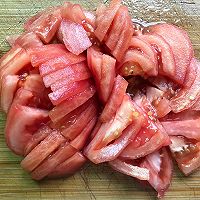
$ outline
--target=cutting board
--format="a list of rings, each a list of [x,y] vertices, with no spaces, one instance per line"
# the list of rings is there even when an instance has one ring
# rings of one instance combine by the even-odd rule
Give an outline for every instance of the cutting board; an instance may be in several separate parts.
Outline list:
[[[118,199],[136,199],[151,200],[155,199],[156,193],[149,188],[145,188],[141,186],[133,179],[124,175],[112,171],[108,166],[104,165],[95,166],[89,163],[78,173],[66,179],[52,180],[47,180],[40,182],[33,181],[28,174],[21,169],[19,164],[21,159],[10,152],[5,143],[4,134],[5,117],[3,113],[0,113],[0,199],[31,200],[47,199],[62,200],[80,200],[95,199],[99,200]],[[188,31],[195,49],[195,54],[200,60],[200,0],[125,0],[124,4],[128,5],[130,11],[133,18],[143,19],[147,21],[165,21],[173,23],[182,27]],[[5,39],[6,36],[20,33],[24,22],[28,17],[36,13],[40,10],[48,6],[57,5],[61,4],[64,0],[45,0],[41,1],[25,0],[0,0],[0,47],[1,55],[7,51],[9,47]],[[200,171],[195,173],[188,177],[184,177],[175,166],[174,174],[171,185],[164,199],[167,200],[177,199],[182,200],[195,200],[200,199]],[[76,1],[88,8],[94,10],[97,5],[100,1],[94,0],[83,0],[81,1]]]

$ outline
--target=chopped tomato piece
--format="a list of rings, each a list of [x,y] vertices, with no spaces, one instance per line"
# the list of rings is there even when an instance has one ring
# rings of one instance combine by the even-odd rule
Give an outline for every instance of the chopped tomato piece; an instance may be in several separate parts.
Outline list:
[[[38,67],[44,63],[50,60],[51,59],[56,58],[62,56],[64,56],[67,51],[64,45],[62,44],[48,44],[50,45],[45,45],[41,47],[37,47],[28,49],[28,52],[31,58],[31,63],[33,66],[34,67]]]
[[[50,174],[47,176],[50,178],[56,178],[69,176],[73,174],[77,171],[85,164],[87,160],[86,159],[81,153],[78,152],[75,154],[70,158],[56,167],[54,171]]]
[[[92,45],[89,38],[88,39],[87,33],[84,29],[82,25],[66,20],[63,20],[61,23],[61,32],[63,37],[63,41],[65,45],[68,50],[76,55],[78,55],[85,51],[87,49]]]
[[[96,27],[95,33],[96,37],[101,41],[103,41],[104,38],[109,30],[110,27],[119,8],[121,4],[121,0],[112,0],[108,8],[104,9],[102,14],[101,11],[99,14],[101,15],[97,15],[97,25],[96,23],[97,29]],[[102,16],[103,14],[103,18]]]
[[[86,89],[90,88],[91,84],[91,81],[89,80],[82,80],[84,81],[75,82],[71,84],[72,85],[66,87],[66,86],[59,89],[54,92],[49,94],[49,97],[53,105],[58,105],[65,100],[86,90]]]
[[[43,78],[44,83],[46,87],[48,87],[55,83],[59,83],[61,81],[59,80],[64,78],[68,80],[68,81],[71,80],[71,82],[76,81],[78,81],[82,79],[84,80],[85,78],[83,77],[87,77],[91,75],[87,66],[86,63],[82,63],[84,62],[73,65],[66,66],[62,69],[60,69],[56,71],[46,75]]]
[[[122,61],[119,67],[120,74],[123,76],[135,75],[139,75],[144,76],[142,75],[146,74],[150,76],[156,76],[158,75],[158,71],[157,67],[153,61],[149,59],[150,58],[146,55],[137,50],[128,50],[124,56]]]
[[[187,69],[189,66],[194,54],[192,47],[192,45],[187,33],[183,30],[179,28],[176,26],[165,23],[161,24],[158,24],[147,27],[147,30],[151,33],[155,33],[163,37],[165,40],[170,46],[172,50],[174,56],[176,67],[176,74],[174,78],[173,79],[177,81],[177,83],[183,84],[184,82],[185,77]]]
[[[143,162],[140,166],[149,170],[150,178],[148,181],[153,188],[158,192],[158,198],[163,198],[164,195],[167,189],[169,188],[172,177],[172,173],[173,169],[172,162],[169,154],[165,148],[160,149],[160,150],[146,156],[144,161]]]
[[[197,75],[191,87],[189,88],[184,88],[179,91],[171,100],[170,104],[173,112],[177,113],[190,108],[195,104],[200,96],[200,62],[196,60],[197,70]]]
[[[140,130],[142,122],[142,118],[141,117],[135,108],[133,102],[126,96],[125,96],[122,103],[117,112],[114,118],[115,119],[112,119],[108,122],[102,124],[98,130],[98,131],[94,136],[94,137],[85,150],[85,154],[92,162],[97,163],[105,162],[107,161],[114,160],[128,144],[130,142],[130,138],[134,135]]]
[[[118,108],[121,104],[123,100],[128,84],[128,82],[123,78],[119,75],[115,78],[115,82],[110,96],[101,114],[100,119],[102,122],[106,122],[110,120],[114,117],[116,112]]]
[[[7,75],[9,76],[4,76],[2,79],[2,84],[3,86],[1,92],[1,107],[5,113],[7,113],[12,103],[15,93],[16,92],[19,79],[20,78],[16,75]]]
[[[66,67],[66,66],[71,65],[77,64],[86,60],[86,58],[85,56],[81,54],[78,56],[69,52],[66,51],[62,56],[51,59],[46,62],[39,67],[41,77],[42,76],[44,76],[48,74],[56,71]]]
[[[72,97],[64,101],[63,102],[52,109],[49,114],[50,117],[53,122],[56,122],[63,118],[66,115],[77,108],[83,104],[94,95],[96,91],[94,87],[95,86],[91,86],[91,87],[80,93],[79,93]]]
[[[55,131],[53,131],[38,145],[22,160],[21,164],[22,168],[28,172],[32,172],[35,169],[49,156],[63,143],[67,141],[65,139],[59,132]]]
[[[51,41],[55,34],[62,20],[60,10],[59,8],[54,10],[53,9],[49,9],[48,11],[41,13],[41,15],[36,16],[32,23],[28,22],[30,26],[26,26],[26,29],[30,32],[35,32],[40,38],[44,43],[48,43]]]
[[[34,180],[40,180],[42,179],[53,172],[57,166],[58,166],[62,163],[71,158],[77,151],[77,150],[70,145],[69,144],[67,141],[63,146],[58,149],[55,153],[48,158],[40,165],[33,171],[32,171],[31,175]]]
[[[174,158],[177,162],[180,169],[185,175],[188,175],[192,173],[193,171],[197,170],[200,166],[200,142],[194,139],[189,139],[182,136],[170,136],[171,144],[170,146],[169,146]]]
[[[122,173],[137,179],[142,180],[146,180],[148,181],[150,177],[150,174],[148,169],[139,166],[138,167],[136,163],[134,163],[134,159],[131,163],[131,161],[127,162],[126,160],[123,160],[119,158],[118,158],[114,160],[109,162],[109,165],[115,170]]]

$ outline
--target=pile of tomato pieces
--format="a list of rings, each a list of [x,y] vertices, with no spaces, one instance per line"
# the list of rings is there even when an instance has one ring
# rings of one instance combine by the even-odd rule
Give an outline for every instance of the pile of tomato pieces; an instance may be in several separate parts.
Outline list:
[[[176,160],[181,171],[186,175],[190,174],[200,166],[200,62],[194,57],[194,53],[190,39],[185,31],[173,25],[165,23],[159,23],[145,27],[136,25],[131,19],[126,6],[122,5],[120,0],[112,0],[109,6],[100,5],[95,13],[84,10],[79,4],[66,3],[61,6],[46,9],[29,19],[24,26],[25,32],[18,36],[9,36],[7,39],[11,46],[11,50],[0,59],[0,76],[1,108],[8,115],[5,130],[5,136],[8,147],[16,154],[24,157],[20,165],[36,180],[68,176],[76,172],[89,160],[96,164],[107,162],[113,169],[132,177],[149,183],[158,193],[158,197],[163,197],[170,184],[172,176],[172,156]]]

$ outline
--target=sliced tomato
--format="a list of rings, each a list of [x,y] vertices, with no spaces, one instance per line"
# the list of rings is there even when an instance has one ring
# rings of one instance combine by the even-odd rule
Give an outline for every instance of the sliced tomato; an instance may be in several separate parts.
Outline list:
[[[48,113],[47,111],[29,107],[20,105],[16,104],[18,105],[12,105],[9,111],[6,124],[5,132],[6,140],[7,144],[12,151],[18,155],[24,155],[24,150],[26,145],[31,138],[34,132],[39,127],[44,123],[48,121]]]
[[[86,57],[82,54],[81,54],[78,56],[69,52],[66,51],[62,56],[51,59],[46,62],[39,67],[41,77],[42,76],[44,76],[48,74],[56,71],[65,67],[69,65],[73,65],[84,61],[86,60]]]
[[[80,169],[81,169],[81,167],[85,164],[87,160],[86,159],[81,153],[77,152],[76,154],[64,162],[57,166],[53,172],[48,175],[48,178],[56,178],[69,176],[73,174]]]
[[[157,55],[156,52],[151,45],[151,44],[148,43],[148,41],[146,41],[141,37],[137,36],[133,36],[131,40],[129,48],[132,48],[137,49],[144,53],[146,55],[154,62],[155,66],[159,66],[158,65]]]
[[[53,172],[57,166],[58,166],[62,163],[69,159],[78,151],[70,145],[69,144],[67,141],[63,146],[62,146],[52,155],[48,158],[40,165],[33,171],[32,170],[31,177],[35,180],[40,180],[42,179]]]
[[[114,117],[116,112],[118,108],[121,104],[123,100],[128,84],[128,83],[124,78],[119,75],[115,78],[115,82],[110,96],[101,114],[100,119],[102,122],[106,122],[110,120]]]
[[[53,108],[49,113],[49,115],[52,121],[55,122],[59,121],[61,119],[66,115],[77,108],[83,104],[94,95],[96,91],[94,87],[95,86],[91,86],[91,87],[80,93],[79,93],[72,97],[64,101],[60,104]]]
[[[189,139],[185,137],[181,136],[170,136],[171,144],[170,146],[169,146],[173,156],[177,162],[180,169],[185,175],[189,175],[190,174],[194,171],[198,169],[200,166],[200,142],[194,139]]]
[[[31,58],[31,64],[34,66],[32,67],[37,67],[50,60],[51,59],[56,58],[62,56],[64,56],[67,51],[67,50],[63,44],[48,44],[50,45],[45,45],[41,47],[37,47],[28,49],[28,52]]]
[[[53,9],[49,9],[49,10],[37,15],[34,19],[34,20],[28,22],[29,26],[26,25],[26,29],[30,32],[35,32],[41,40],[45,43],[49,43],[52,39],[56,33],[57,30],[62,20],[60,10],[59,8],[55,9],[55,7],[53,11]],[[33,23],[30,23],[31,22]]]
[[[92,44],[89,39],[85,30],[82,25],[67,20],[63,20],[61,23],[61,27],[60,27],[62,34],[64,43],[67,49],[74,54],[77,55],[81,54],[83,52],[91,46]]]
[[[86,90],[87,89],[89,89],[91,85],[92,85],[91,80],[85,80],[81,81],[75,82],[70,85],[70,87],[66,87],[66,86],[61,88],[54,92],[49,94],[49,97],[53,105],[58,105],[65,100]]]
[[[123,101],[116,114],[115,117],[108,122],[102,124],[98,130],[98,131],[94,136],[94,137],[84,151],[86,156],[93,162],[97,164],[98,163],[114,160],[128,144],[130,142],[130,138],[134,135],[140,130],[142,122],[142,118],[137,111],[134,106],[134,105],[130,99],[126,96],[125,96]]]
[[[1,66],[0,73],[0,78],[2,81],[3,76],[12,75],[17,75],[18,72],[27,66],[30,62],[30,58],[28,54],[27,54],[25,50],[19,47],[13,47],[6,55],[1,58],[0,63],[0,68]]]
[[[102,10],[103,12],[103,13],[101,12],[97,13],[97,25],[96,23],[97,29],[96,27],[95,33],[96,37],[101,41],[103,41],[104,38],[108,32],[111,25],[118,10],[121,4],[121,0],[112,0],[108,8]],[[103,18],[102,16],[103,14]]]
[[[96,115],[97,117],[97,110],[96,105],[92,102],[88,104],[87,105],[89,107],[85,108],[86,105],[82,105],[84,109],[83,110],[80,108],[77,109],[83,111],[77,114],[76,115],[77,111],[74,112],[62,120],[61,125],[62,123],[61,129],[61,133],[66,137],[64,138],[68,138],[71,140],[75,139],[87,125]]]
[[[177,113],[190,108],[195,104],[200,96],[200,62],[198,61],[196,62],[197,68],[197,75],[191,87],[189,88],[184,88],[179,91],[176,96],[174,96],[171,100],[170,104],[173,112]]]
[[[159,118],[161,118],[165,116],[170,112],[171,112],[170,102],[165,96],[164,98],[165,93],[164,92],[160,90],[155,88],[156,87],[147,87],[146,92],[147,99],[150,101],[156,110],[157,116]]]
[[[15,44],[15,42],[20,35],[8,35],[10,36],[6,36],[6,40],[9,44],[12,48]]]
[[[103,54],[102,59],[101,76],[100,84],[99,89],[100,87],[99,95],[101,99],[104,103],[107,102],[108,99],[111,93],[114,83],[114,79],[116,75],[115,74],[115,66],[116,60],[114,59],[110,56]]]
[[[120,6],[120,7],[117,12],[112,23],[111,28],[110,26],[110,31],[106,39],[105,45],[106,43],[106,45],[110,50],[114,50],[114,49],[117,44],[122,31],[124,27],[124,21],[126,21],[126,14],[128,11],[126,6]]]
[[[155,34],[146,34],[144,35],[140,35],[139,38],[149,43],[157,54],[158,60],[159,58],[158,63],[160,66],[160,68],[159,73],[169,77],[172,79],[174,78],[176,72],[176,68],[175,63],[173,52],[170,46],[165,40],[162,36]]]
[[[135,97],[135,101],[139,107],[138,106],[139,111],[144,117],[143,127],[133,140],[130,143],[123,151],[119,156],[128,159],[134,159],[138,158],[143,157],[159,149],[163,146],[165,146],[169,145],[170,141],[168,136],[166,132],[163,128],[161,124],[156,120],[156,111],[152,107],[145,97],[136,97],[140,99],[136,99]]]
[[[35,147],[49,135],[52,131],[52,130],[48,125],[44,125],[36,131],[31,138],[27,143],[25,148],[24,151],[24,156],[28,155]]]
[[[62,69],[60,69],[56,71],[46,75],[43,78],[44,83],[46,87],[50,87],[53,84],[57,82],[59,82],[61,81],[59,80],[64,78],[68,80],[74,81],[78,81],[82,79],[84,80],[84,77],[87,77],[91,75],[87,66],[86,63],[80,62],[82,63],[80,63],[73,65],[66,66]],[[82,77],[83,75],[83,79]]]
[[[66,140],[60,133],[56,131],[52,131],[42,142],[38,145],[22,160],[21,164],[22,168],[28,172],[32,172],[35,169],[49,156],[58,148],[61,144],[66,142]]]
[[[74,147],[75,149],[79,150],[79,151],[83,149],[88,140],[91,133],[97,121],[97,116],[94,116],[88,123],[81,132],[75,139],[70,142],[70,145]]]
[[[181,136],[183,136],[192,139],[200,140],[200,133],[199,135],[200,129],[199,125],[200,119],[200,117],[198,112],[191,111],[187,111],[177,114],[170,115],[166,118],[168,119],[163,119],[161,122],[162,125],[168,134],[168,135]]]
[[[115,57],[118,62],[121,62],[123,58],[125,53],[128,49],[134,32],[133,25],[131,19],[127,11],[126,15],[126,19],[123,24],[123,29],[117,43],[115,47],[111,52],[114,57]]]
[[[195,80],[197,75],[198,65],[197,63],[199,62],[194,58],[191,60],[191,62],[188,68],[187,69],[187,70],[184,82],[184,87],[189,88],[191,87]]]
[[[169,188],[172,177],[173,165],[169,154],[165,148],[162,148],[162,149],[146,156],[144,161],[143,162],[140,166],[149,170],[150,175],[150,179],[148,181],[153,188],[158,192],[158,198],[163,198],[164,195],[167,189]]]
[[[176,67],[176,75],[174,78],[178,83],[183,84],[184,82],[185,77],[187,69],[189,66],[194,54],[191,42],[189,38],[187,33],[183,30],[179,28],[176,26],[165,23],[161,24],[158,24],[147,27],[147,30],[151,33],[155,33],[163,37],[170,46],[172,50],[174,56]]]
[[[36,47],[42,47],[43,45],[43,43],[42,42],[34,32],[25,32],[25,33],[19,36],[15,41],[14,45],[18,45],[23,48],[26,49]]]
[[[138,163],[136,162],[133,161],[135,160],[127,161],[120,158],[118,158],[114,160],[109,162],[109,165],[115,170],[122,173],[137,179],[142,180],[146,180],[148,181],[150,177],[150,174],[148,169],[138,166],[137,167]]]
[[[2,84],[3,86],[1,92],[1,107],[5,113],[7,113],[12,103],[15,93],[16,92],[19,79],[20,78],[16,75],[7,75],[9,76],[4,76],[2,79]]]
[[[137,50],[128,50],[124,56],[122,61],[120,65],[119,66],[119,71],[122,76],[137,75],[141,75],[142,77],[145,73],[146,74],[150,76],[157,76],[158,74],[157,66],[155,64],[152,60],[150,60],[148,56],[144,54]]]

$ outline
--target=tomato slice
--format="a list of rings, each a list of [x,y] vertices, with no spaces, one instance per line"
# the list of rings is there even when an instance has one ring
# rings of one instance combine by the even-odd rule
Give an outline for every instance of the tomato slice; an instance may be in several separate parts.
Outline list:
[[[170,146],[169,146],[174,158],[177,162],[180,169],[185,175],[189,175],[190,174],[198,168],[200,167],[200,142],[194,139],[189,139],[185,137],[181,136],[170,136],[171,144]]]
[[[137,49],[144,53],[146,55],[154,62],[155,66],[158,66],[158,63],[156,51],[154,49],[151,45],[150,43],[149,45],[148,41],[145,41],[142,37],[138,36],[133,36],[130,43],[130,47],[129,48]]]
[[[149,59],[149,57],[141,52],[133,49],[134,50],[128,50],[124,56],[122,61],[119,67],[120,74],[123,76],[135,75],[139,75],[144,76],[142,75],[146,74],[150,76],[156,76],[158,75],[158,71],[157,67],[153,61]]]
[[[83,104],[94,95],[96,91],[94,86],[92,86],[90,87],[84,91],[80,93],[79,93],[72,97],[64,101],[60,104],[53,108],[49,113],[49,115],[52,121],[55,122],[59,121],[61,119],[69,113],[77,108]]]
[[[110,96],[101,114],[100,119],[102,122],[106,122],[110,120],[114,117],[118,107],[120,106],[123,100],[128,84],[128,83],[124,78],[119,75],[115,78],[115,80],[114,85]]]
[[[117,12],[115,16],[110,29],[111,29],[106,39],[106,41],[105,43],[107,47],[111,50],[115,50],[114,49],[117,44],[121,33],[124,27],[123,25],[125,20],[126,20],[127,7],[125,6],[120,6],[120,7]]]
[[[92,44],[89,38],[88,39],[87,33],[83,27],[82,25],[67,20],[63,20],[61,23],[61,27],[60,27],[63,38],[63,41],[67,49],[74,54],[77,55],[81,54],[83,52],[91,46]]]
[[[76,109],[79,111],[80,109],[81,111],[80,113],[76,111],[72,113],[69,114],[71,115],[64,117],[66,118],[62,119],[58,126],[61,124],[61,133],[66,137],[64,138],[68,138],[71,140],[75,139],[87,125],[96,115],[97,117],[97,110],[96,105],[92,102],[86,102],[82,107],[83,107],[83,111],[80,107]]]
[[[170,135],[181,135],[190,138],[200,140],[199,129],[199,123],[200,119],[198,118],[196,119],[190,119],[182,121],[168,121],[162,122],[162,124],[169,136]]]
[[[146,156],[144,161],[143,162],[140,166],[149,170],[150,175],[150,179],[148,181],[153,188],[158,192],[158,198],[163,198],[164,195],[167,189],[169,188],[172,177],[173,166],[172,163],[170,156],[165,147],[160,150]]]
[[[170,105],[172,109],[173,112],[177,113],[190,108],[197,102],[199,97],[200,97],[200,62],[196,60],[197,70],[197,75],[191,87],[189,88],[184,88],[179,91],[176,96],[174,96],[171,100]]]
[[[135,108],[134,104],[133,103],[129,98],[128,96],[125,96],[122,103],[119,108],[114,118],[115,119],[112,119],[108,122],[102,124],[98,130],[94,137],[85,150],[85,154],[92,162],[97,163],[105,162],[107,161],[114,160],[128,144],[130,142],[130,138],[139,131],[141,127],[142,119],[141,117]]]
[[[134,162],[134,160],[129,161],[123,160],[119,158],[118,158],[114,160],[109,162],[109,165],[115,170],[119,172],[140,180],[149,180],[150,176],[149,170],[146,168],[144,168],[136,165],[138,164]]]
[[[41,47],[37,47],[28,49],[28,52],[31,58],[31,63],[33,67],[38,67],[44,63],[54,58],[61,57],[59,56],[64,56],[67,51],[64,45],[62,44],[49,44]]]
[[[42,179],[53,172],[58,165],[64,162],[74,155],[77,151],[77,150],[70,145],[69,144],[67,141],[63,146],[62,146],[52,155],[43,162],[33,171],[32,170],[31,177],[35,180],[40,180]]]
[[[86,90],[87,89],[89,89],[92,84],[91,80],[84,80],[82,81],[74,82],[69,86],[71,87],[66,86],[61,88],[54,92],[49,94],[49,97],[53,105],[58,105],[65,100]]]
[[[102,9],[103,13],[98,13],[101,15],[97,15],[97,25],[96,23],[97,29],[96,27],[95,33],[96,37],[101,41],[103,41],[104,38],[109,30],[110,27],[119,8],[120,8],[121,0],[112,0],[110,3],[109,7],[103,10]],[[103,15],[104,17],[101,16]]]
[[[162,36],[155,34],[146,34],[144,35],[140,35],[139,38],[147,42],[151,45],[155,52],[157,52],[157,57],[159,58],[158,63],[159,64],[161,68],[159,72],[159,73],[169,77],[173,79],[174,75],[175,77],[176,69],[174,57],[172,50],[170,46],[165,40]],[[160,58],[159,56],[160,53]]]
[[[155,33],[163,37],[170,46],[172,50],[174,56],[176,67],[176,75],[174,78],[178,83],[183,84],[184,82],[185,77],[187,69],[189,66],[194,54],[192,47],[192,45],[187,33],[183,30],[179,28],[176,26],[165,23],[161,24],[157,24],[146,28],[151,33]]]
[[[130,143],[123,151],[119,156],[128,159],[135,159],[146,156],[147,155],[159,149],[163,146],[165,146],[169,145],[170,141],[168,136],[166,132],[163,128],[161,124],[157,121],[155,117],[156,113],[150,104],[145,97],[137,97],[138,99],[135,98],[135,101],[139,107],[138,106],[139,111],[144,117],[143,127],[142,128],[136,136]]]
[[[34,108],[26,106],[31,100],[34,96],[31,92],[23,89],[19,89],[8,113],[5,131],[6,142],[10,149],[18,155],[24,155],[24,150],[26,146],[26,145],[31,138],[34,133],[42,124],[47,122],[49,120],[48,111],[36,108]]]
[[[74,147],[74,148],[78,150],[82,150],[84,147],[86,143],[87,142],[90,135],[95,125],[97,120],[97,116],[94,117],[90,120],[86,126],[76,138],[70,142],[70,145]]]
[[[64,78],[68,80],[68,81],[71,80],[72,82],[86,79],[84,77],[87,77],[91,75],[87,67],[86,63],[82,63],[84,62],[73,65],[67,66],[66,66],[62,69],[60,69],[56,71],[44,76],[43,79],[44,83],[46,87],[50,87],[53,84],[57,82],[60,82],[60,79],[64,79]],[[83,76],[83,79],[82,77]]]
[[[65,142],[66,142],[66,140],[60,133],[56,131],[52,131],[51,134],[50,134],[38,145],[22,160],[21,164],[22,168],[28,172],[32,172],[35,169],[49,156],[62,144]]]
[[[21,35],[15,40],[14,45],[18,45],[23,48],[26,49],[36,47],[42,47],[43,45],[42,41],[39,38],[34,32],[25,32],[25,33]]]
[[[100,92],[99,90],[100,94],[99,93],[100,98],[104,103],[107,102],[108,99],[110,95],[114,84],[115,72],[115,66],[116,60],[111,57],[107,55],[103,54],[102,58],[101,75],[101,79],[99,84]]]
[[[5,113],[7,113],[12,103],[15,93],[16,92],[19,79],[20,78],[16,75],[7,75],[9,76],[4,76],[2,79],[2,84],[3,86],[1,92],[1,107]]]
[[[24,156],[27,156],[35,147],[49,135],[52,131],[52,130],[48,125],[44,125],[36,131],[26,145],[26,146],[24,150]]]
[[[66,67],[66,66],[71,65],[77,64],[86,60],[86,57],[82,54],[81,54],[78,56],[69,52],[66,51],[62,56],[51,59],[46,62],[39,67],[41,77],[42,76],[44,76],[50,73],[52,73],[56,71]]]
[[[56,167],[54,171],[48,175],[48,178],[56,178],[69,176],[73,174],[81,168],[86,162],[87,161],[85,157],[79,152],[78,152],[75,154],[70,158]]]
[[[52,39],[56,33],[57,30],[62,20],[60,10],[59,8],[55,9],[55,7],[53,11],[53,9],[49,9],[49,10],[42,13],[36,16],[34,20],[32,20],[32,23],[28,22],[29,24],[29,26],[26,25],[26,29],[30,32],[35,32],[41,40],[45,43],[49,43]]]

